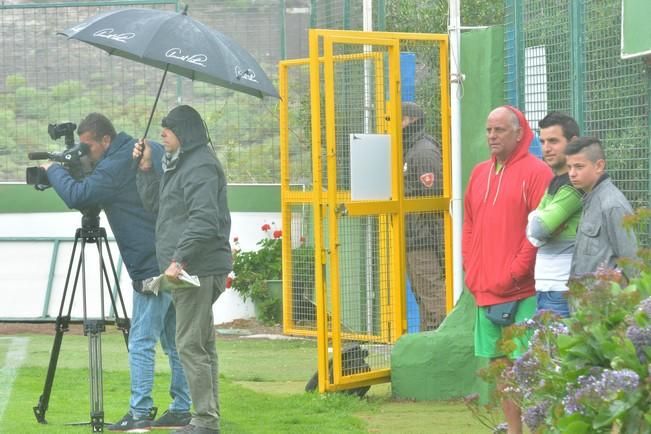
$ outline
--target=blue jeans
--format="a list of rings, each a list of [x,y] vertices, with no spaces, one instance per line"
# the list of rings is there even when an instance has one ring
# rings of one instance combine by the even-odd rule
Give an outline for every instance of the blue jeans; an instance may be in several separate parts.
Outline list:
[[[177,352],[175,340],[176,326],[176,313],[170,292],[161,291],[157,296],[152,294],[144,294],[133,290],[133,308],[129,340],[129,359],[131,382],[130,413],[136,417],[141,417],[149,414],[153,406],[153,400],[151,395],[154,379],[155,355],[156,343],[160,338],[161,346],[168,357],[171,371],[171,382],[169,392],[173,400],[169,407],[169,411],[182,412],[190,411],[191,401],[187,381]]]
[[[546,310],[551,311],[564,318],[570,317],[570,311],[566,296],[568,291],[537,291],[537,311]]]

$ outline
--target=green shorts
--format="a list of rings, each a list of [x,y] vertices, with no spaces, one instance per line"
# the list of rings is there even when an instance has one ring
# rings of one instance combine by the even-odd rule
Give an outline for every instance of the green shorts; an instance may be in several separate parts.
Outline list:
[[[479,357],[490,358],[505,357],[499,348],[499,342],[501,339],[503,326],[496,325],[487,318],[485,314],[485,307],[478,307],[476,311],[476,316],[474,336],[475,356]],[[519,323],[525,321],[533,317],[536,311],[537,305],[536,296],[532,296],[525,299],[521,300],[518,306],[514,322]],[[529,333],[525,336],[516,338],[517,349],[507,356],[511,359],[515,359],[522,355],[528,349]]]

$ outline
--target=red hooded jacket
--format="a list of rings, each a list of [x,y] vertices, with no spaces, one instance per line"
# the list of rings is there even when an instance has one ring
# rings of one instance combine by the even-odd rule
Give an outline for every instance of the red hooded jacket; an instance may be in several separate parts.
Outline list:
[[[495,172],[496,156],[475,166],[470,176],[464,201],[464,216],[462,250],[466,285],[474,296],[478,306],[486,306],[514,300],[520,300],[535,294],[534,271],[536,248],[530,244],[525,235],[528,214],[537,207],[553,175],[551,169],[541,160],[528,152],[533,135],[523,114],[512,106],[505,106],[516,114],[523,132],[521,139],[498,173]]]

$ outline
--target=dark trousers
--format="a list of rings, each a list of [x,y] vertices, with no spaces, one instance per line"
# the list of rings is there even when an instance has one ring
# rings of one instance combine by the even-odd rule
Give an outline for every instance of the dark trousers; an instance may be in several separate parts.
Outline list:
[[[172,294],[176,310],[176,340],[177,348],[189,387],[194,411],[191,424],[200,427],[219,430],[219,422],[220,416],[218,392],[218,361],[215,343],[215,334],[212,307],[218,296],[224,291],[226,275],[200,277],[200,287],[173,289]]]
[[[436,329],[446,316],[445,301],[445,284],[444,275],[436,250],[429,248],[407,250],[407,271],[410,279],[413,292],[419,307],[420,321],[420,331],[424,331]]]

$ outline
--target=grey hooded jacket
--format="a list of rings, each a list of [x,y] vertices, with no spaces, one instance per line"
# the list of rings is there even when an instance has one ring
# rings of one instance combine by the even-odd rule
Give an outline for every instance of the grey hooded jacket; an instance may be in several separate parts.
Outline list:
[[[570,275],[577,277],[589,273],[595,272],[599,266],[604,265],[610,268],[621,267],[618,260],[624,257],[635,258],[637,250],[637,244],[635,234],[622,226],[622,218],[633,213],[631,206],[619,189],[615,186],[607,175],[603,175],[592,190],[583,197],[583,209],[577,233]],[[631,270],[625,270],[627,275],[631,278]]]
[[[224,172],[212,149],[208,145],[208,139],[201,116],[192,108],[184,105],[174,108],[163,121],[163,125],[173,131],[181,143],[178,159],[163,165],[167,167],[161,176],[152,170],[146,172],[138,171],[137,178],[138,191],[146,208],[157,213],[156,230],[156,249],[158,262],[161,270],[165,270],[174,261],[181,263],[189,274],[203,276],[228,274],[232,269],[232,256],[229,242],[231,219],[227,203],[227,184]]]

